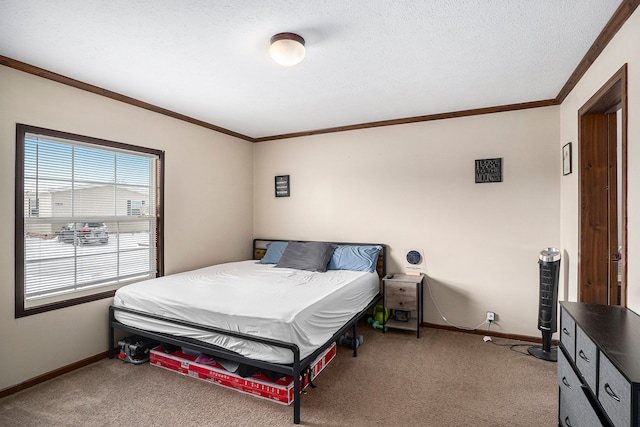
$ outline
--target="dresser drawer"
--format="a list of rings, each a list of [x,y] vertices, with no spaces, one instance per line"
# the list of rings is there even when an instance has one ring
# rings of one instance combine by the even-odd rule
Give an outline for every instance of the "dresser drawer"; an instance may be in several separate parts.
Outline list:
[[[558,381],[560,392],[560,397],[559,420],[563,426],[571,427],[584,426],[599,426],[601,423],[596,411],[591,405],[585,394],[583,385],[562,351],[558,351]]]
[[[561,392],[560,395],[559,418],[560,424],[563,427],[574,427],[576,423],[575,418],[571,412],[571,411],[576,410],[567,402],[567,398],[566,394]]]
[[[599,376],[598,399],[615,427],[627,426],[631,426],[631,385],[609,360],[605,355],[601,355],[599,363]]]
[[[557,372],[558,383],[560,392],[560,400],[559,417],[563,426],[577,426],[576,414],[581,410],[579,403],[579,397],[577,393],[581,384],[577,376],[567,360],[563,351],[558,351]]]
[[[576,336],[575,359],[575,364],[591,390],[596,390],[597,378],[597,347],[593,342],[580,327],[579,325],[576,325]]]
[[[563,345],[567,351],[571,360],[575,362],[575,345],[576,325],[574,320],[562,307],[561,312],[560,339]]]
[[[573,406],[569,403],[567,403],[565,395],[560,394],[559,420],[561,427],[597,427],[603,425],[593,408],[588,403],[587,399],[583,396],[572,402]],[[576,406],[574,405],[580,405],[581,400],[584,406]]]

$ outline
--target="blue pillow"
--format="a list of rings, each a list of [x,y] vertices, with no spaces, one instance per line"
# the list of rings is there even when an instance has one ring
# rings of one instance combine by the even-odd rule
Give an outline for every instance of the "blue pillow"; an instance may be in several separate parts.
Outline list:
[[[329,264],[328,270],[347,270],[373,272],[376,271],[377,260],[382,247],[377,245],[375,246],[339,246],[335,249]]]
[[[289,242],[272,242],[267,244],[267,251],[265,255],[258,263],[265,264],[277,264],[282,256]]]

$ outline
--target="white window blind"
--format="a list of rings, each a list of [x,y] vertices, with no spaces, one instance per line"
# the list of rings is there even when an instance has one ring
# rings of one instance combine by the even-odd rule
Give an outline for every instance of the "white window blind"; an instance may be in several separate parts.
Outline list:
[[[25,306],[38,305],[38,300],[54,297],[69,298],[69,294],[84,295],[88,292],[102,292],[127,282],[156,276],[157,268],[157,155],[27,132],[24,138],[24,164],[23,181],[24,195],[24,294]]]

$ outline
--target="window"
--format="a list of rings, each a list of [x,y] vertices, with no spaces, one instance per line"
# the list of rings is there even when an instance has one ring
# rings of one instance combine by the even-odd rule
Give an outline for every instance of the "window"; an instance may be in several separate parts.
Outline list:
[[[156,150],[18,124],[16,131],[16,318],[37,313],[112,296],[117,288],[124,284],[162,275],[162,175],[164,152]]]

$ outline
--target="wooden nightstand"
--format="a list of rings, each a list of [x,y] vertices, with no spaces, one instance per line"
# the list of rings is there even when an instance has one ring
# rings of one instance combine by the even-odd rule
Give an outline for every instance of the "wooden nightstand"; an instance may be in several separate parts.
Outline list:
[[[425,274],[418,275],[394,274],[385,276],[382,281],[383,283],[383,304],[384,308],[389,310],[389,318],[385,325],[390,328],[409,330],[415,330],[417,338],[419,338],[420,332],[420,327],[423,321],[423,286]],[[407,318],[407,321],[400,320],[405,314]]]

